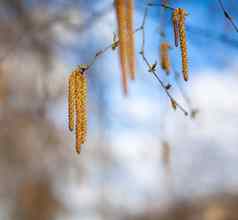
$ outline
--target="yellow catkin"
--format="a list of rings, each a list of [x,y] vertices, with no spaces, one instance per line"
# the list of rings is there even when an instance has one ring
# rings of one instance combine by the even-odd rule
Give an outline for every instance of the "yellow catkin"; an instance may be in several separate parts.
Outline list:
[[[119,45],[119,53],[120,59],[121,73],[122,83],[124,94],[127,95],[128,91],[127,69],[127,29],[126,12],[127,8],[126,1],[124,0],[115,0],[115,6],[117,18],[118,27]]]
[[[135,78],[136,69],[135,54],[135,46],[133,30],[133,23],[134,21],[133,16],[134,4],[134,0],[128,0],[127,3],[127,20],[126,18],[127,24],[127,33],[128,37],[127,44],[127,60],[129,69],[130,77],[133,81]]]
[[[161,154],[162,158],[162,162],[165,169],[166,167],[167,172],[169,170],[171,161],[171,149],[170,145],[167,141],[163,141],[162,144],[162,150]]]
[[[81,130],[81,113],[80,115],[81,109],[80,104],[81,100],[80,93],[81,82],[80,77],[81,73],[78,69],[75,74],[75,94],[76,116],[75,133],[75,139],[76,137],[75,144],[76,152],[80,154],[82,141]]]
[[[85,73],[82,72],[79,67],[77,70],[75,74],[75,95],[76,115],[76,123],[75,127],[76,131],[75,130],[76,140],[76,153],[80,153],[82,144],[85,143],[87,131],[87,113],[86,109],[87,95],[87,81]]]
[[[170,64],[168,51],[170,47],[170,45],[166,42],[162,42],[160,46],[160,60],[162,69],[164,69],[167,74],[169,74],[170,68]]]
[[[174,33],[174,38],[175,46],[178,47],[179,35],[179,25],[178,27],[179,23],[178,25],[179,15],[179,10],[178,8],[174,10],[172,16],[173,27]]]
[[[188,66],[187,51],[186,40],[185,23],[185,19],[186,13],[184,9],[179,8],[179,29],[180,45],[181,49],[182,63],[182,69],[184,80],[187,81],[189,77],[188,72]]]
[[[72,131],[73,131],[74,127],[74,123],[75,109],[75,92],[74,94],[75,90],[75,72],[72,72],[69,77],[68,82],[68,122],[69,130]]]
[[[80,91],[81,99],[80,107],[81,121],[81,128],[82,144],[84,144],[86,140],[87,130],[87,81],[86,74],[81,75],[81,79],[80,77],[81,83]]]

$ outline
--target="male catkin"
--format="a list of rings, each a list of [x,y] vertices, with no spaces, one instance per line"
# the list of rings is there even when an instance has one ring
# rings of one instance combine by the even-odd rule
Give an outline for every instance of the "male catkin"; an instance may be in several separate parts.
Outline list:
[[[75,146],[77,154],[78,153],[80,153],[81,149],[81,145],[85,143],[86,139],[87,131],[87,80],[85,70],[79,66],[77,69],[70,74],[68,82],[68,116],[69,130],[72,132],[75,126],[75,134],[76,142]],[[76,120],[75,118],[76,115]]]
[[[162,153],[161,157],[162,155],[162,161],[163,165],[167,172],[169,172],[171,163],[171,147],[169,143],[167,142],[169,141],[163,141],[162,143],[162,147],[161,151],[162,149],[161,155]]]
[[[187,81],[189,77],[188,70],[188,66],[187,51],[186,40],[185,23],[185,19],[186,13],[184,9],[179,8],[179,31],[180,45],[181,49],[182,63],[182,69],[184,80]]]
[[[121,73],[122,83],[124,94],[127,95],[128,91],[127,69],[127,25],[126,17],[127,13],[126,14],[127,9],[126,2],[125,0],[115,0],[115,6],[117,18],[118,27],[119,45],[119,53],[120,59]]]
[[[178,8],[174,10],[172,16],[173,27],[174,33],[174,38],[175,46],[178,47],[179,35],[179,22],[178,24],[179,20],[178,22],[179,18],[179,10]]]
[[[87,130],[87,79],[85,74],[81,74],[81,85],[80,90],[81,100],[80,105],[81,123],[81,133],[82,139],[81,137],[82,144],[84,144],[86,140]]]
[[[170,45],[166,42],[162,42],[160,46],[160,61],[162,69],[165,70],[166,73],[169,74],[170,68],[170,64],[168,51],[170,47]]]
[[[128,38],[127,43],[127,50],[128,48],[127,55],[127,59],[129,70],[130,77],[133,81],[135,78],[136,69],[135,56],[135,46],[133,30],[133,24],[134,20],[133,18],[134,4],[134,0],[128,0],[127,3],[127,34]]]
[[[75,72],[72,72],[69,77],[68,82],[68,120],[69,130],[72,131],[73,131],[74,127],[74,123],[75,109]]]
[[[75,84],[75,88],[76,116],[76,133],[75,131],[76,137],[76,152],[79,153],[80,153],[81,149],[81,145],[85,142],[87,130],[87,114],[86,110],[87,88],[87,81],[85,73],[78,69],[77,73],[76,71]]]
[[[82,138],[81,133],[81,103],[81,98],[80,91],[81,83],[80,76],[81,78],[81,73],[78,69],[75,76],[75,97],[76,113],[76,117],[75,134],[75,144],[76,152],[79,153],[80,153],[81,149]]]

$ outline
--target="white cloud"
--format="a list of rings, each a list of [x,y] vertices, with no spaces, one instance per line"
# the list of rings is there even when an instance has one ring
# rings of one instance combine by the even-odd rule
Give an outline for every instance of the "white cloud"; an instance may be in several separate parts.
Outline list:
[[[192,121],[176,114],[172,114],[168,119],[166,130],[167,136],[173,147],[173,165],[175,177],[177,179],[178,189],[188,193],[195,192],[211,191],[223,188],[230,188],[234,181],[238,184],[238,177],[236,174],[236,165],[238,158],[238,141],[237,137],[238,131],[238,99],[237,95],[238,90],[237,83],[237,78],[235,74],[235,69],[232,74],[228,70],[220,73],[212,72],[198,73],[196,77],[190,82],[192,84],[189,93],[195,103],[199,106],[200,112],[196,120]]]
[[[173,182],[176,192],[183,195],[193,195],[216,190],[233,189],[233,187],[238,185],[238,177],[236,174],[236,169],[238,158],[238,141],[237,137],[238,131],[238,89],[237,84],[238,78],[228,70],[220,73],[210,71],[199,73],[189,82],[191,85],[188,92],[195,104],[199,109],[199,113],[196,120],[192,120],[181,113],[172,111],[165,117],[159,110],[157,105],[150,104],[146,104],[150,109],[146,110],[144,99],[129,99],[128,108],[123,108],[128,110],[127,114],[133,119],[140,118],[144,120],[150,120],[146,123],[155,125],[154,120],[158,123],[154,130],[156,130],[158,135],[156,137],[156,132],[152,132],[145,127],[144,131],[135,129],[129,129],[120,133],[117,129],[117,139],[113,138],[115,153],[120,159],[121,163],[125,165],[129,173],[135,179],[135,183],[146,190],[156,191],[162,193],[164,189],[163,181],[161,177],[163,174],[160,164],[160,150],[159,139],[160,133],[159,126],[159,121],[165,120],[164,138],[170,142],[172,155]],[[152,117],[148,117],[147,113],[143,114],[140,112],[145,110],[153,113],[156,111],[159,116],[157,120]],[[162,180],[161,184],[157,185],[151,184],[156,180]],[[153,103],[155,100],[147,99]]]

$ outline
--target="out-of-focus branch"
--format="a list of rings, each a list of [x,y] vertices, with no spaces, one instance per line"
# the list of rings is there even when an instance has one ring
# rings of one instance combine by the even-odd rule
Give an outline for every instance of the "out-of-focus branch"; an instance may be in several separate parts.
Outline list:
[[[161,7],[172,10],[174,10],[176,9],[168,5],[163,3],[159,4],[160,3],[154,3],[150,2],[146,5],[151,6],[156,6]]]
[[[31,33],[35,35],[38,33],[48,30],[56,23],[64,22],[66,25],[66,27],[78,32],[82,32],[89,28],[90,27],[102,17],[107,13],[111,11],[112,9],[112,5],[110,5],[106,7],[99,12],[95,13],[85,20],[85,22],[79,25],[74,25],[67,22],[66,24],[65,19],[65,11],[72,5],[68,5],[66,9],[65,7],[63,15],[61,10],[54,13],[49,20],[48,20],[42,24],[41,24],[31,27],[31,29],[24,30],[24,28],[22,32],[24,33],[19,34],[19,35],[16,40],[8,49],[5,54],[1,57],[0,58],[0,63],[2,62],[10,56],[19,46],[23,40],[29,37],[29,33]]]
[[[238,31],[238,27],[231,16],[230,15],[225,8],[223,3],[222,0],[218,0],[218,2],[223,12],[225,17],[231,24],[235,30],[237,33]]]

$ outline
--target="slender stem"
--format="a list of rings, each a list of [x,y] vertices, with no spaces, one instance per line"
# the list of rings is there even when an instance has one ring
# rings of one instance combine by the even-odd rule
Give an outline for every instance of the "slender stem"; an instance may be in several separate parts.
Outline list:
[[[166,4],[152,3],[149,2],[147,5],[150,6],[157,6],[155,7],[159,6],[157,7],[163,7],[167,9],[174,10],[176,9]]]
[[[225,8],[223,3],[222,0],[218,0],[218,2],[223,12],[225,17],[231,24],[235,30],[237,33],[238,31],[238,27],[235,23],[233,19],[229,14]]]

